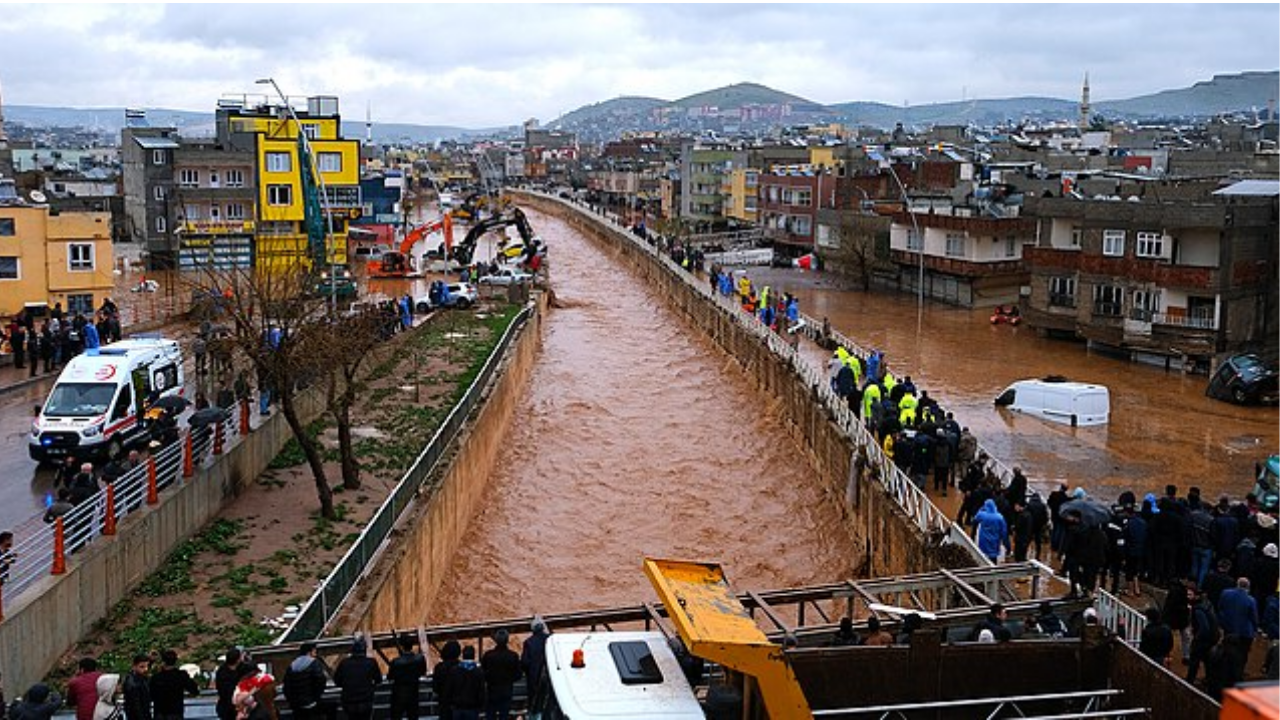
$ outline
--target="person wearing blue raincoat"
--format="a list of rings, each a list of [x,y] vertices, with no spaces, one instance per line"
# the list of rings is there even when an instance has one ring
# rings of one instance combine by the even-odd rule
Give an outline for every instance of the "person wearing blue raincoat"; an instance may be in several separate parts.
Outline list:
[[[96,356],[100,354],[100,337],[98,332],[93,323],[85,323],[82,333],[84,342],[85,352],[87,356]]]
[[[988,499],[974,516],[972,523],[978,528],[977,539],[977,544],[981,552],[994,563],[998,559],[1000,549],[1003,545],[1007,553],[1010,549],[1010,543],[1007,523],[997,508],[994,500]]]

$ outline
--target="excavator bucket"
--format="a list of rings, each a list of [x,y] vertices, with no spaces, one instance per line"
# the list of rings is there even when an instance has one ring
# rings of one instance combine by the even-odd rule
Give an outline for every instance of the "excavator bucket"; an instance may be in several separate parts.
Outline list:
[[[731,589],[720,565],[715,563],[645,558],[644,569],[665,607],[669,617],[690,653],[752,677],[757,683],[769,717],[773,720],[787,720],[812,717],[808,703],[782,648],[768,640]]]

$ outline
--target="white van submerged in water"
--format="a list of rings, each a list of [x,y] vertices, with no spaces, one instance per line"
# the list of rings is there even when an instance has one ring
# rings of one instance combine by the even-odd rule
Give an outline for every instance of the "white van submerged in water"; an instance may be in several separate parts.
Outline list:
[[[1050,376],[1043,379],[1018,381],[1006,388],[995,400],[995,405],[1074,427],[1104,425],[1109,422],[1110,405],[1108,387],[1089,383],[1072,382],[1057,376]]]
[[[32,426],[28,439],[29,456],[36,461],[55,461],[71,454],[82,460],[92,457],[116,458],[129,446],[146,438],[149,433],[141,417],[145,407],[162,397],[183,394],[185,383],[180,346],[175,340],[132,338],[101,347],[97,355],[81,354],[72,359],[62,371]]]

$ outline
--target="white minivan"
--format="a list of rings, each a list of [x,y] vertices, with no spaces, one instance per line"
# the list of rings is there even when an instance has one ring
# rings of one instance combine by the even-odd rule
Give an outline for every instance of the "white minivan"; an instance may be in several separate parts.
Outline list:
[[[149,432],[140,418],[146,407],[161,397],[184,394],[185,380],[180,346],[177,341],[157,338],[132,338],[101,347],[97,355],[81,354],[72,359],[62,371],[32,426],[28,439],[29,456],[38,462],[53,461],[72,455],[81,460],[104,457],[114,459],[131,445],[146,438]]]
[[[1055,375],[1041,379],[1022,380],[1014,383],[1004,390],[995,400],[996,405],[1051,421],[1067,424],[1073,427],[1084,427],[1108,424],[1110,410],[1109,391],[1107,387],[1090,383],[1070,382]]]

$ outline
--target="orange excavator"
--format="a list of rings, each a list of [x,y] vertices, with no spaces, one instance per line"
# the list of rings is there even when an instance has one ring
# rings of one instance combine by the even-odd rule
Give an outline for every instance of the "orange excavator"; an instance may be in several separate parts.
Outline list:
[[[416,227],[404,236],[397,251],[389,251],[384,253],[379,260],[372,260],[367,264],[368,276],[372,278],[407,278],[415,272],[412,261],[411,254],[414,245],[421,240],[437,230],[443,230],[445,252],[447,256],[453,244],[452,217],[447,213],[435,220]]]

